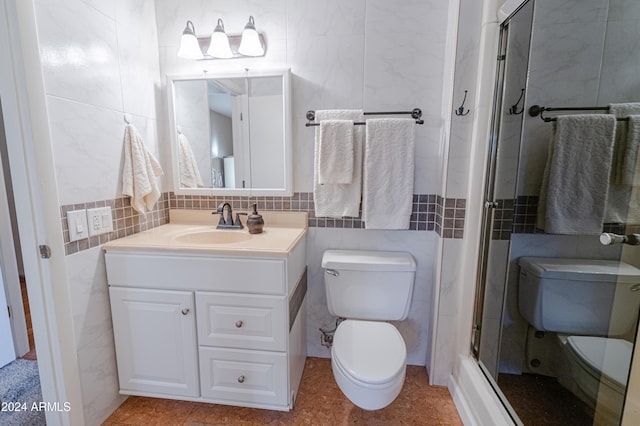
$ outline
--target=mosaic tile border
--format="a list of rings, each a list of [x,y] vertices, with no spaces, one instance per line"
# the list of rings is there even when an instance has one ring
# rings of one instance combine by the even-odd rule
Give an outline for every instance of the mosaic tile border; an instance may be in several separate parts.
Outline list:
[[[163,193],[152,211],[146,213],[146,217],[137,213],[131,206],[129,197],[123,197],[115,199],[70,205],[60,207],[60,216],[65,248],[65,254],[68,255],[95,247],[110,241],[130,235],[165,224],[169,222],[169,193]],[[112,210],[114,231],[107,233],[71,242],[69,238],[69,231],[67,217],[69,211],[79,210],[110,206]]]
[[[435,229],[438,234],[444,238],[449,238],[460,239],[464,237],[464,229],[466,213],[466,199],[446,198],[437,195],[437,204]]]
[[[512,234],[544,234],[544,231],[536,227],[538,205],[539,201],[539,196],[519,196],[514,199],[504,199],[496,200],[499,206],[494,209],[492,239],[495,240],[509,240]],[[620,234],[638,232],[640,225],[619,223],[605,223],[603,226],[603,232],[610,232]]]
[[[309,227],[330,228],[364,229],[364,223],[361,218],[361,214],[357,217],[333,218],[315,217],[313,193],[309,192],[295,193],[292,197],[206,196],[197,196],[177,195],[172,192],[162,194],[153,211],[147,213],[146,217],[136,213],[130,204],[130,199],[126,197],[80,204],[68,205],[60,207],[60,216],[66,255],[93,248],[110,241],[130,235],[168,223],[170,209],[215,210],[220,202],[229,202],[234,210],[249,210],[253,203],[257,203],[258,210],[283,211],[299,211],[309,213]],[[419,231],[434,231],[444,238],[463,238],[466,209],[466,199],[445,198],[432,194],[414,194],[410,222],[410,230]],[[112,207],[114,232],[70,242],[67,218],[67,213],[71,211],[106,206]]]
[[[278,196],[264,197],[234,196],[230,197],[216,196],[196,196],[169,194],[170,200],[169,204],[171,209],[198,209],[215,210],[220,202],[229,202],[233,209],[249,210],[252,203],[257,203],[258,210],[286,211],[300,211],[309,213],[309,227],[334,228],[349,228],[364,229],[364,223],[361,218],[361,211],[359,217],[346,217],[338,219],[332,218],[316,217],[312,192],[295,193],[292,197],[282,197]],[[426,231],[435,231],[445,238],[463,238],[466,203],[466,199],[447,199],[434,194],[414,194],[409,230]]]

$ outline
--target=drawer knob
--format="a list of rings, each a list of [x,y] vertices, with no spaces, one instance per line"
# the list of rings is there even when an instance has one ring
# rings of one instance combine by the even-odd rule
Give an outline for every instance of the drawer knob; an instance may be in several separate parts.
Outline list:
[[[243,383],[245,381],[245,377],[246,376],[242,375],[240,376],[239,376],[237,380],[238,380],[239,383]]]
[[[182,315],[188,315],[190,311],[190,309],[188,308],[183,308],[181,311]]]
[[[237,321],[236,321],[235,325],[237,328],[241,328],[243,325],[243,321],[241,320]]]

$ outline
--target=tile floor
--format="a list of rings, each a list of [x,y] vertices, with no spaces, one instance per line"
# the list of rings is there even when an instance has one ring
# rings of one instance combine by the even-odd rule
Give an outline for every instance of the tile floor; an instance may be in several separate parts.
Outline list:
[[[294,410],[290,412],[282,412],[200,403],[140,397],[130,397],[105,421],[104,426],[145,425],[177,425],[192,426],[235,425],[312,425],[316,426],[361,425],[463,425],[448,391],[445,387],[429,386],[425,367],[408,366],[406,379],[402,392],[392,404],[381,410],[371,412],[363,410],[353,405],[341,392],[334,381],[329,359],[307,358],[301,385]]]

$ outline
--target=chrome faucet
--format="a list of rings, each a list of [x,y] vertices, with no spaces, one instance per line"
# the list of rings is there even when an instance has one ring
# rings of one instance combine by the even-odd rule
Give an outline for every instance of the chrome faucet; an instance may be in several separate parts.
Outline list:
[[[216,229],[242,229],[243,225],[238,215],[245,215],[248,213],[236,213],[235,222],[233,219],[233,214],[231,205],[227,202],[223,202],[218,205],[217,211],[211,214],[219,214],[220,218]],[[227,214],[225,219],[225,207],[227,210]]]

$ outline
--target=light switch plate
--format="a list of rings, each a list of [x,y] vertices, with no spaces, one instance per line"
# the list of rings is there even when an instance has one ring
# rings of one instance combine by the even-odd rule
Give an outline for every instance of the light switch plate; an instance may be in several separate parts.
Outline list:
[[[74,211],[67,212],[67,219],[69,235],[69,241],[76,241],[82,239],[88,238],[89,234],[89,230],[87,225],[87,221],[86,210],[78,210]]]
[[[86,214],[88,225],[88,231],[90,236],[98,235],[113,231],[113,221],[111,207],[106,207],[87,209]]]

